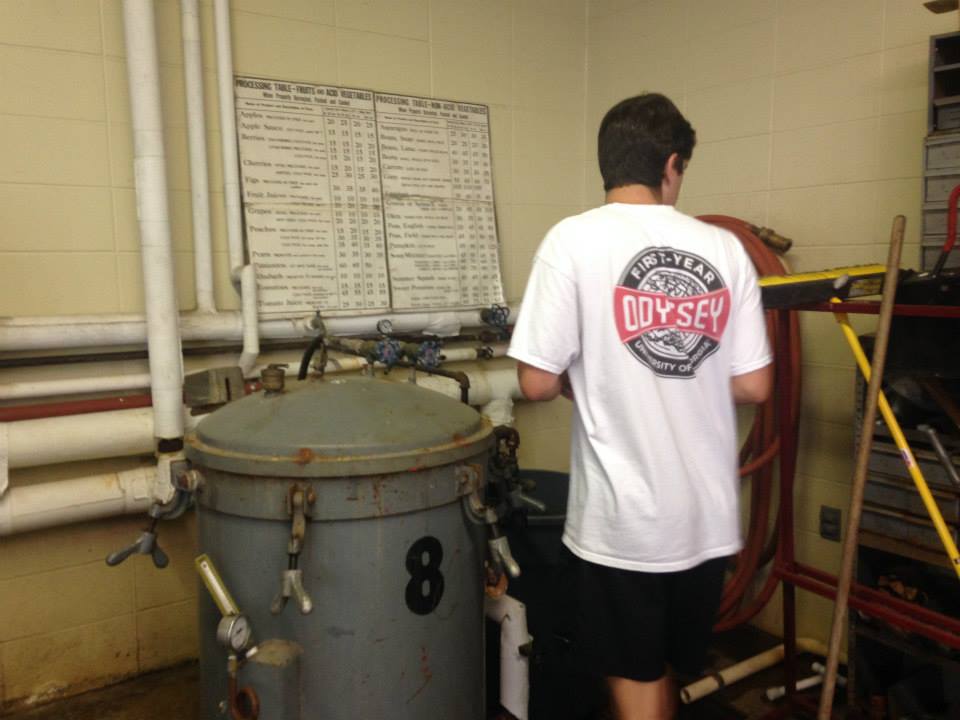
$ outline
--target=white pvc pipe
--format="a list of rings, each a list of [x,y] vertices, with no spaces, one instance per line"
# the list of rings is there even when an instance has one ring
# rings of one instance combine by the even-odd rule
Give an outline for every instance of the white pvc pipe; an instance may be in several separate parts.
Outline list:
[[[478,347],[466,347],[462,348],[457,348],[443,349],[441,353],[444,359],[443,363],[465,361],[473,361],[478,359]],[[505,357],[508,347],[506,344],[498,344],[490,347],[491,354],[488,356],[494,358]]]
[[[466,373],[470,381],[468,399],[469,405],[484,406],[496,399],[508,398],[516,400],[522,398],[515,368],[510,367],[491,370],[471,371]],[[418,373],[416,379],[416,385],[442,393],[456,399],[460,399],[460,386],[455,380],[440,376]]]
[[[759,654],[714,673],[682,688],[680,694],[683,703],[688,704],[696,701],[724,687],[760,671],[778,664],[783,660],[785,651],[784,645],[780,644]],[[809,638],[797,638],[796,646],[799,651],[815,654],[825,657],[827,653],[827,648],[825,644],[815,639]]]
[[[12,488],[0,500],[0,536],[126,514],[141,513],[150,506],[152,499],[150,491],[156,471],[150,466],[130,470]]]
[[[244,374],[250,373],[254,367],[260,352],[258,320],[258,303],[257,282],[254,264],[247,264],[242,268],[240,277],[243,327],[243,347],[238,364]]]
[[[215,312],[213,259],[210,224],[210,208],[204,104],[204,93],[200,28],[198,0],[181,0],[181,17],[184,64],[192,212],[195,283],[197,310],[201,312]]]
[[[243,227],[240,198],[239,165],[237,155],[237,133],[236,126],[229,0],[214,0],[215,30],[219,108],[222,156],[228,251],[231,276],[236,280],[241,268],[244,264]]]
[[[529,688],[529,658],[520,652],[520,647],[531,642],[532,638],[528,630],[525,605],[512,597],[505,595],[498,598],[485,597],[485,612],[487,617],[500,625],[500,705],[519,720],[528,720]]]
[[[0,401],[19,400],[34,398],[63,396],[79,394],[125,391],[148,388],[150,384],[150,376],[146,373],[63,379],[12,382],[0,385]]]
[[[142,344],[146,339],[146,326],[143,315],[126,315],[0,318],[0,347],[5,351],[26,351]],[[482,326],[479,310],[464,311],[418,312],[324,319],[329,335],[355,335],[376,333],[379,320],[389,320],[396,332],[426,332],[442,337],[457,335],[462,328]],[[212,314],[183,314],[180,318],[181,334],[184,341],[215,341],[236,342],[243,338],[243,327],[241,313],[234,311]],[[259,334],[262,339],[312,338],[316,333],[315,316],[281,319],[260,319]]]
[[[58,417],[26,420],[0,424],[0,434],[6,434],[9,468],[30,467],[70,462],[153,453],[155,432],[154,415],[149,407]],[[179,408],[182,426],[192,429],[201,418],[185,415],[182,404]]]
[[[180,438],[183,434],[182,393],[182,361],[171,242],[160,93],[160,84],[153,4],[152,0],[124,0],[124,22],[134,147],[134,170],[144,284],[144,296],[148,334],[147,339],[154,410],[154,430],[157,438]]]

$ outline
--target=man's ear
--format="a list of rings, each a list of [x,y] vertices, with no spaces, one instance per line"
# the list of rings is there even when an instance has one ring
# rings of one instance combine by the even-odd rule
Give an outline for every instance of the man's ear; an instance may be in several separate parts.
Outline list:
[[[675,152],[670,154],[665,163],[663,174],[664,180],[669,181],[673,178],[670,176],[683,175],[683,162],[678,153]]]

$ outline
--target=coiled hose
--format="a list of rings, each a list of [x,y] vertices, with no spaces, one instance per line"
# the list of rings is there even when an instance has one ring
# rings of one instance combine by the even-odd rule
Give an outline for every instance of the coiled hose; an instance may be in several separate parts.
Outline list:
[[[778,427],[779,398],[774,397],[757,407],[752,427],[740,451],[740,478],[750,478],[750,521],[743,548],[737,557],[734,570],[725,587],[717,616],[715,631],[728,630],[754,618],[769,601],[777,587],[778,579],[773,572],[769,573],[761,589],[748,601],[747,595],[755,577],[776,555],[780,511],[778,506],[772,533],[769,529],[772,504],[775,462],[780,452],[780,437],[787,432],[796,438],[801,382],[799,322],[796,311],[768,310],[766,314],[768,333],[773,351],[777,388],[789,387],[785,427]],[[786,269],[774,252],[767,247],[754,231],[752,225],[737,218],[721,215],[703,215],[699,219],[732,232],[742,243],[760,276],[786,274]],[[778,313],[788,313],[785,332]]]

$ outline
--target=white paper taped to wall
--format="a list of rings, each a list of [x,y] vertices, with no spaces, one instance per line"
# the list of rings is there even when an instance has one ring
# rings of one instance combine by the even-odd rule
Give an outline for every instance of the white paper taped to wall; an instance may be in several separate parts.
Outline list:
[[[247,243],[258,278],[261,315],[299,315],[319,309],[328,315],[370,313],[394,310],[480,307],[503,301],[490,155],[489,114],[487,106],[334,87],[237,76],[236,104]]]

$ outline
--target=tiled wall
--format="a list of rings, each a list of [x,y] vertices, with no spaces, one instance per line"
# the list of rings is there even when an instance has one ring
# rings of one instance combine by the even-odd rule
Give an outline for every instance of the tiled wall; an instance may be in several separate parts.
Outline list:
[[[520,297],[535,246],[551,223],[583,208],[586,6],[580,0],[232,0],[235,72],[479,102],[491,105],[495,189],[506,291],[512,301]],[[0,316],[140,311],[142,306],[121,0],[3,0],[0,37]],[[186,518],[162,526],[161,542],[172,557],[170,568],[158,572],[141,556],[109,570],[102,557],[135,539],[144,520],[132,517],[0,539],[0,710],[20,701],[69,693],[196,655],[192,519]],[[178,0],[156,0],[179,298],[182,310],[193,307],[191,226]],[[524,464],[535,467],[565,468],[569,408],[558,403],[520,408]],[[218,304],[224,309],[238,306],[225,275],[226,262],[212,44],[204,52]],[[125,363],[122,368],[70,367],[66,373],[50,368],[0,375],[0,382],[102,372],[143,372],[142,364]],[[14,472],[14,485],[93,473],[105,465],[88,464]],[[201,0],[203,35],[212,39],[212,2]]]
[[[796,242],[787,259],[794,270],[809,270],[885,260],[892,216],[902,212],[908,218],[904,266],[917,267],[919,257],[921,148],[926,129],[928,35],[957,30],[957,14],[933,15],[915,0],[589,0],[587,134],[588,149],[604,112],[616,100],[648,89],[672,96],[697,129],[699,140],[681,195],[681,209],[693,214],[723,213],[773,227]],[[809,313],[803,315],[804,365],[803,416],[797,492],[797,556],[831,572],[839,568],[839,546],[818,536],[818,515],[821,504],[847,508],[853,453],[853,369],[851,357],[832,319]],[[823,638],[829,634],[830,603],[801,592],[799,611],[800,634]],[[759,619],[766,628],[779,629],[779,597]],[[595,172],[587,163],[588,202],[599,201]],[[871,322],[857,323],[865,331]]]

